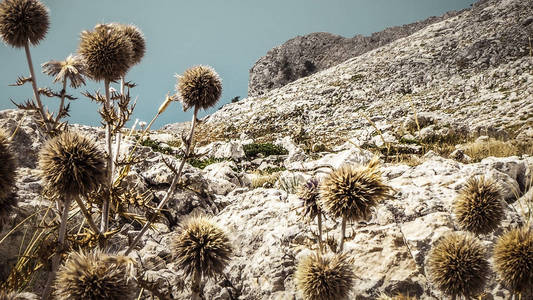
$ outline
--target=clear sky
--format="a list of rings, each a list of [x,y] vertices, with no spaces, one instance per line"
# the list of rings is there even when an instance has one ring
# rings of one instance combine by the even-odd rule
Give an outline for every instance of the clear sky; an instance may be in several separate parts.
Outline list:
[[[147,52],[142,62],[130,70],[126,78],[138,84],[132,91],[132,96],[139,98],[133,119],[138,118],[147,122],[153,117],[167,92],[174,93],[175,79],[173,74],[181,74],[188,67],[199,64],[208,64],[215,68],[223,80],[223,95],[218,105],[206,113],[211,113],[235,96],[246,97],[249,72],[255,61],[270,49],[295,36],[315,32],[329,32],[349,37],[359,34],[367,35],[391,26],[400,25],[442,14],[450,10],[459,10],[470,6],[475,0],[234,0],[112,0],[43,0],[50,10],[51,26],[45,40],[39,45],[31,49],[37,74],[38,85],[60,89],[60,85],[53,86],[51,80],[41,72],[40,64],[52,59],[61,60],[71,53],[75,53],[79,42],[79,33],[83,30],[92,29],[96,23],[109,22],[129,23],[137,25],[144,33],[147,45]],[[8,87],[20,75],[29,75],[23,49],[15,49],[1,43],[0,48],[0,109],[13,108],[10,98],[20,102],[32,96],[30,83],[20,87]],[[87,86],[69,92],[79,98],[71,104],[71,123],[98,125],[100,120],[96,111],[98,106],[80,95],[81,91],[103,89],[103,83],[89,82]],[[191,112],[183,113],[180,104],[174,103],[156,123],[154,129],[165,124],[189,120]],[[52,107],[59,101],[54,98],[44,98],[45,105]]]

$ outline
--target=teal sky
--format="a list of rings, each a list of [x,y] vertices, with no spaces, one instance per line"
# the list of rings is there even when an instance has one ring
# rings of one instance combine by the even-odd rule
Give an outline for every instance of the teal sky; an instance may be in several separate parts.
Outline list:
[[[221,101],[214,109],[203,113],[211,113],[235,96],[246,97],[249,70],[257,59],[265,54],[270,49],[293,37],[313,32],[329,32],[349,37],[359,34],[367,35],[391,26],[401,25],[470,6],[475,0],[271,0],[267,1],[245,0],[196,0],[192,1],[174,0],[109,0],[44,0],[45,4],[50,8],[51,26],[45,40],[39,45],[31,49],[39,87],[48,86],[60,90],[60,85],[53,86],[51,79],[41,72],[40,65],[51,59],[61,60],[71,53],[76,52],[80,31],[93,28],[95,24],[105,22],[131,23],[137,25],[144,33],[147,45],[147,53],[142,62],[130,70],[126,78],[138,84],[132,91],[132,97],[139,97],[133,119],[138,118],[147,122],[153,117],[167,92],[174,93],[175,73],[181,74],[188,67],[199,64],[208,64],[215,68],[223,80],[223,93]],[[20,102],[32,96],[30,84],[20,87],[8,87],[20,75],[29,75],[23,49],[15,49],[2,43],[0,47],[0,96],[0,109],[13,108],[10,98]],[[100,121],[96,105],[78,93],[89,90],[103,89],[103,83],[88,82],[88,85],[75,91],[67,90],[79,99],[71,103],[71,123],[98,125]],[[183,113],[180,104],[175,103],[160,117],[154,128],[158,128],[165,124],[189,120],[192,112]],[[45,104],[54,109],[58,99],[43,98]]]

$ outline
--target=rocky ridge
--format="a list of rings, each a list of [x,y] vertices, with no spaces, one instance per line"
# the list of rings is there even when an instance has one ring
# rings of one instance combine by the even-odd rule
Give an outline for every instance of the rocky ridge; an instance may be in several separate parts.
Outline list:
[[[296,37],[270,50],[254,64],[250,70],[248,90],[248,96],[260,96],[273,89],[281,87],[300,78],[305,77],[338,64],[396,40],[410,35],[415,32],[432,24],[460,14],[463,11],[450,11],[439,17],[434,16],[424,20],[404,25],[391,27],[379,32],[373,33],[369,36],[357,35],[351,38],[347,38],[326,32],[318,32]]]

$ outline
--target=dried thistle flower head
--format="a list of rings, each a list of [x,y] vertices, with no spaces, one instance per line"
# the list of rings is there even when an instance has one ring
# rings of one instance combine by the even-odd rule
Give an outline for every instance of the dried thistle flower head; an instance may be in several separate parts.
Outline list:
[[[336,300],[347,299],[352,288],[355,277],[352,264],[345,254],[337,255],[330,257],[321,256],[313,254],[304,258],[298,265],[295,274],[295,278],[298,289],[302,294],[304,299],[309,300]]]
[[[365,166],[359,166],[345,165],[331,172],[322,182],[320,188],[320,193],[322,206],[332,217],[337,218],[345,217],[347,221],[357,221],[367,219],[371,213],[371,209],[381,201],[388,197],[391,188],[382,181],[379,166],[374,160]]]
[[[94,142],[87,138],[77,133],[71,132],[65,132],[50,140],[42,149],[39,156],[39,166],[42,172],[42,176],[47,186],[46,189],[56,195],[71,197],[77,195],[86,195],[95,190],[105,181],[106,171],[105,157]]]
[[[312,220],[320,214],[321,210],[319,202],[319,182],[316,178],[312,178],[308,181],[303,185],[302,185],[298,191],[298,198],[302,201],[303,211],[303,215],[308,218]]]
[[[474,177],[468,180],[465,186],[460,192],[454,204],[454,208],[458,223],[462,229],[470,231],[477,234],[486,234],[495,230],[500,224],[504,216],[504,212],[502,203],[503,199],[500,187],[495,181],[482,176],[480,177]]]
[[[33,45],[37,45],[45,36],[49,27],[49,20],[48,11],[44,4],[37,0],[5,0],[0,3],[0,34],[5,43],[17,48],[24,47],[28,42]]]
[[[117,28],[119,30],[131,41],[132,45],[133,54],[131,60],[131,64],[132,66],[139,63],[145,55],[146,48],[145,39],[143,34],[138,27],[134,25],[114,24]]]
[[[201,274],[201,276],[211,278],[218,274],[222,273],[224,269],[228,264],[232,253],[232,247],[229,239],[224,231],[212,220],[203,216],[195,216],[185,221],[181,228],[181,232],[175,236],[172,242],[171,249],[173,255],[180,269],[184,270],[189,277],[195,274]]]
[[[10,147],[9,141],[5,133],[0,129],[0,228],[1,228],[6,219],[17,204],[17,199],[15,193],[14,194],[16,179],[16,164],[14,155]]]
[[[42,65],[44,73],[50,76],[54,76],[54,82],[62,82],[68,79],[71,87],[76,88],[80,87],[81,85],[85,85],[85,81],[83,77],[85,74],[85,66],[83,61],[80,56],[69,55],[64,61],[57,61],[53,60],[45,63]]]
[[[459,296],[463,295],[469,297],[474,296],[482,292],[490,269],[488,262],[485,258],[485,250],[478,239],[469,234],[452,233],[445,236],[436,243],[429,252],[427,266],[430,279],[437,288],[447,295],[455,296]]]
[[[38,297],[35,295],[30,293],[24,292],[25,293],[10,292],[0,291],[0,300],[38,300]]]
[[[62,265],[58,271],[55,283],[55,294],[58,300],[77,300],[94,299],[127,300],[134,299],[135,295],[135,287],[133,283],[132,274],[134,266],[132,261],[127,257],[116,255],[112,255],[96,251],[87,253],[83,252],[75,252],[70,254],[66,262]]]
[[[494,263],[496,271],[504,285],[515,292],[524,293],[533,287],[533,229],[525,227],[512,229],[508,231],[498,239],[494,248]]]
[[[219,76],[214,69],[208,66],[203,66],[201,65],[192,67],[186,70],[182,76],[178,76],[178,82],[176,87],[179,97],[182,102],[184,110],[185,112],[189,108],[195,106],[200,109],[207,109],[215,105],[222,93],[222,84]]]
[[[117,80],[125,74],[131,65],[131,61],[133,54],[133,47],[130,39],[119,30],[110,25],[102,24],[104,25],[97,25],[93,31],[82,31],[81,38],[78,51],[81,55],[84,61],[88,75],[97,81],[104,80],[112,81]]]

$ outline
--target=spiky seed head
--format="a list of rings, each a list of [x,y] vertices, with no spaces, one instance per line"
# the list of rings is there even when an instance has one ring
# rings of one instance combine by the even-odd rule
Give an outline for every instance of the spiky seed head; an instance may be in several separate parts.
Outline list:
[[[519,293],[528,291],[533,285],[533,229],[524,227],[509,230],[498,239],[494,248],[494,261],[495,269],[501,280],[505,286],[514,291]]]
[[[131,40],[133,53],[131,60],[131,64],[132,66],[140,62],[144,56],[146,49],[145,39],[143,34],[139,28],[133,25],[116,24],[117,28],[122,31],[125,36]]]
[[[361,166],[345,165],[331,172],[322,182],[320,186],[320,194],[322,207],[334,218],[339,218],[344,217],[348,221],[357,221],[367,219],[371,213],[371,209],[381,201],[389,196],[391,188],[382,181],[378,163],[373,160],[367,166]]]
[[[458,223],[462,229],[478,234],[487,234],[495,230],[500,224],[504,216],[504,212],[502,203],[503,198],[500,186],[494,180],[482,176],[470,178],[467,182],[465,186],[460,192],[454,204],[454,208]]]
[[[45,36],[49,27],[49,19],[47,7],[38,0],[5,0],[0,3],[0,34],[5,43],[17,48],[24,47],[27,42],[33,45],[37,45]]]
[[[38,298],[36,295],[29,293],[24,293],[10,292],[0,291],[0,300],[38,300]]]
[[[17,198],[14,192],[16,180],[16,164],[15,157],[10,146],[9,140],[4,132],[0,129],[0,228],[1,228],[6,219],[17,204]]]
[[[430,279],[437,288],[447,295],[456,296],[474,296],[482,292],[489,272],[489,264],[485,257],[485,250],[479,240],[470,234],[452,233],[445,236],[438,241],[433,246],[429,253],[427,266]]]
[[[133,261],[127,257],[103,253],[99,251],[93,251],[88,253],[82,252],[77,252],[71,253],[65,263],[59,268],[55,283],[55,294],[58,300],[106,299],[113,300],[127,300],[134,299],[135,295],[135,287],[133,283],[132,274],[134,267]]]
[[[301,260],[297,267],[295,274],[295,278],[298,289],[302,294],[304,299],[309,300],[334,300],[347,299],[352,288],[355,277],[351,262],[345,254],[336,255],[332,257],[330,256],[323,256],[312,254]]]
[[[112,81],[117,80],[127,72],[131,64],[133,53],[133,47],[130,39],[123,34],[122,31],[116,29],[115,26],[97,25],[93,31],[82,31],[81,38],[78,51],[81,55],[85,63],[88,75],[97,81],[104,80]]]
[[[70,55],[63,61],[58,61],[54,60],[47,62],[42,65],[43,73],[54,77],[54,82],[61,82],[64,80],[69,79],[71,87],[76,88],[80,87],[81,85],[85,85],[85,81],[83,77],[86,75],[85,65],[82,58],[79,56]]]
[[[312,178],[308,181],[303,185],[302,185],[298,191],[298,198],[302,201],[303,211],[303,215],[311,220],[315,219],[321,212],[321,208],[319,202],[319,182],[316,178]]]
[[[43,148],[39,155],[39,166],[42,172],[42,176],[46,184],[46,189],[54,195],[70,197],[77,195],[86,195],[95,190],[105,181],[106,175],[105,155],[100,151],[95,143],[89,139],[75,132],[65,132],[50,140]]]
[[[199,274],[203,277],[211,278],[218,274],[222,273],[224,269],[228,264],[233,250],[229,239],[224,231],[212,220],[203,216],[194,216],[185,221],[180,228],[181,232],[175,236],[172,242],[171,249],[173,256],[176,260],[177,264],[180,269],[184,270],[188,277],[195,274]]]
[[[222,90],[222,84],[219,76],[214,69],[208,66],[199,65],[187,69],[182,76],[178,76],[178,81],[176,88],[179,97],[182,102],[184,110],[185,111],[189,108],[195,106],[200,109],[207,109],[215,105],[221,96]]]

